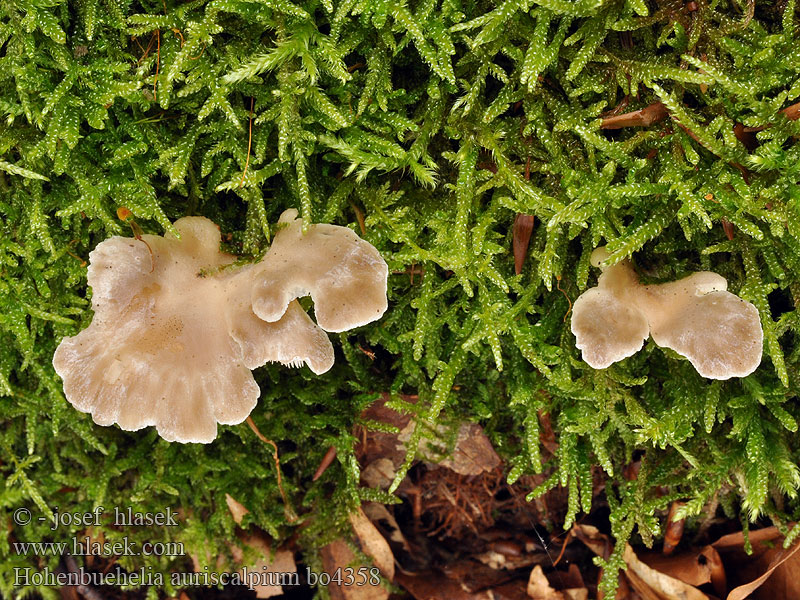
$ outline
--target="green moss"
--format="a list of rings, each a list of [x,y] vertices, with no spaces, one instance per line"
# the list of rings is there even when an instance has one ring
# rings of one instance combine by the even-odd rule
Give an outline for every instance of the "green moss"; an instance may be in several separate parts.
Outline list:
[[[282,540],[298,526],[286,518],[271,452],[245,425],[223,428],[216,442],[207,446],[167,444],[149,430],[132,433],[97,426],[66,403],[50,362],[56,344],[91,321],[83,262],[97,242],[128,229],[113,215],[124,204],[145,230],[161,233],[183,214],[203,214],[217,221],[241,256],[260,254],[282,209],[296,206],[306,219],[363,227],[390,265],[390,311],[380,322],[339,338],[337,366],[323,377],[269,367],[257,371],[263,395],[253,417],[262,433],[279,444],[286,492],[293,510],[315,522],[302,539],[308,551],[334,534],[348,509],[375,491],[359,489],[352,433],[360,412],[380,391],[420,394],[419,419],[434,422],[442,409],[484,423],[509,462],[512,480],[531,472],[553,473],[547,484],[569,486],[569,522],[591,506],[591,468],[603,468],[617,549],[609,564],[619,567],[625,540],[635,531],[646,541],[660,534],[655,513],[675,498],[687,500],[685,514],[698,514],[713,498],[754,520],[762,514],[782,523],[798,517],[797,429],[800,350],[800,123],[779,112],[800,97],[796,2],[748,2],[520,1],[423,0],[402,5],[381,0],[279,0],[0,2],[0,382],[1,512],[5,522],[23,504],[37,514],[118,505],[146,511],[171,506],[184,509],[183,526],[130,534],[184,541],[193,553],[208,545],[214,557],[235,528],[223,498],[228,492],[253,511],[248,521]],[[616,261],[632,255],[642,273],[658,281],[709,268],[727,277],[731,290],[758,306],[765,334],[765,358],[757,372],[743,380],[709,383],[686,361],[649,343],[641,353],[599,372],[582,363],[568,325],[569,302],[596,279],[587,256],[599,244],[606,244]],[[644,127],[601,130],[604,111],[640,109],[662,101],[670,116]],[[515,276],[510,233],[517,212],[537,217],[523,274]],[[556,458],[541,465],[536,411],[550,412],[560,447]],[[33,564],[0,539],[0,592],[11,595],[10,567]],[[51,539],[47,524],[13,528],[13,541]],[[165,558],[124,557],[121,565],[166,570],[178,564]],[[337,464],[314,484],[310,478],[330,444],[337,447]],[[646,450],[638,480],[625,481],[621,471],[636,449]],[[723,221],[733,224],[734,239],[726,238]],[[736,138],[736,124],[755,129]],[[606,589],[613,588],[613,569],[607,569]],[[65,539],[81,528],[58,530]]]

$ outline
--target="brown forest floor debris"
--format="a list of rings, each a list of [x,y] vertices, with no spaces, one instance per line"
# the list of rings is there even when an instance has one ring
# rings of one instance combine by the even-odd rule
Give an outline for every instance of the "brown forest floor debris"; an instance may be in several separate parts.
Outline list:
[[[394,582],[407,593],[391,597],[419,600],[467,600],[510,598],[553,600],[587,600],[599,597],[597,586],[601,573],[591,560],[595,554],[607,559],[613,547],[610,538],[602,477],[595,477],[595,511],[566,533],[559,530],[566,511],[566,492],[558,487],[532,503],[526,500],[527,493],[542,482],[545,476],[523,477],[514,485],[508,485],[506,471],[479,425],[461,425],[456,436],[449,434],[454,458],[435,462],[435,455],[447,445],[424,447],[418,454],[422,459],[413,466],[397,491],[404,503],[393,506],[368,504],[364,511],[387,540],[397,564]],[[669,533],[665,551],[634,550],[629,544],[624,552],[627,569],[620,577],[618,600],[727,600],[800,598],[800,554],[797,545],[782,551],[780,534],[773,528],[750,533],[756,552],[751,558],[744,555],[742,533],[697,546],[683,536],[683,523],[664,513],[663,523]],[[363,430],[358,453],[365,485],[388,487],[405,455],[405,444],[413,427],[412,418],[385,407],[385,397],[364,413],[364,418],[394,425],[400,433],[393,434]],[[547,414],[539,414],[543,458],[556,453],[558,446]],[[709,515],[708,525],[696,539],[708,541],[712,532],[732,531],[732,522]],[[680,507],[679,501],[671,504],[672,514]],[[636,479],[634,463],[629,478]],[[448,431],[437,432],[446,440]]]
[[[334,540],[320,551],[325,573],[378,569],[383,581],[378,585],[337,585],[334,578],[327,591],[333,600],[590,600],[602,598],[597,586],[603,572],[592,562],[596,555],[608,560],[613,548],[602,476],[596,472],[593,509],[567,532],[560,531],[567,509],[567,492],[559,487],[531,502],[526,495],[544,481],[547,474],[520,478],[514,485],[508,485],[506,469],[480,425],[455,423],[436,431],[396,492],[403,502],[392,506],[369,501],[349,517],[353,536]],[[694,537],[682,535],[681,523],[671,518],[680,503],[672,502],[670,514],[661,516],[667,532],[669,552],[626,546],[623,557],[628,569],[620,574],[616,600],[800,600],[800,541],[784,550],[782,534],[773,526],[755,530],[748,535],[754,552],[747,556],[743,532],[734,532],[739,524],[717,515],[719,504],[711,504]],[[358,433],[357,456],[361,464],[364,485],[387,489],[404,459],[413,419],[385,406],[386,396],[362,414],[365,421],[378,421],[396,427],[396,433],[378,432],[364,426]],[[260,559],[252,568],[303,573],[295,566],[296,547],[288,545],[271,554],[272,541],[256,528],[236,529],[243,545],[256,549]],[[266,597],[281,593],[279,586],[251,591],[241,588],[218,590],[188,589],[179,592],[181,600]],[[107,590],[62,588],[62,600],[138,599],[142,595],[134,592],[109,597]],[[559,449],[548,414],[539,413],[540,441],[545,461]],[[249,509],[228,495],[225,499],[236,523],[241,525]],[[310,598],[314,591],[305,584],[299,588],[283,588],[284,598]],[[244,555],[238,545],[229,544],[234,563],[244,567]],[[640,459],[634,459],[626,470],[625,478],[636,479]],[[63,571],[75,570],[75,561],[65,560]],[[87,563],[88,568],[101,569],[108,565]]]

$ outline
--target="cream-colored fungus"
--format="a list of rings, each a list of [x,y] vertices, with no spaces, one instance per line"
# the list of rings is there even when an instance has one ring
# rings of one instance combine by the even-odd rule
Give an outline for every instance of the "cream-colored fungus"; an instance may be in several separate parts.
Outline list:
[[[161,436],[170,441],[211,442],[216,436],[216,424],[240,424],[254,408],[260,393],[250,370],[273,360],[292,367],[306,364],[317,375],[329,370],[334,361],[333,348],[324,330],[341,331],[378,319],[385,311],[388,267],[375,249],[344,227],[312,224],[304,235],[295,211],[286,211],[280,220],[292,223],[276,234],[273,246],[261,262],[243,267],[228,267],[236,258],[219,251],[220,233],[216,224],[202,217],[184,217],[174,224],[181,237],[145,235],[142,239],[111,237],[91,252],[87,278],[93,292],[92,305],[95,315],[91,325],[76,336],[63,339],[52,361],[63,381],[66,398],[79,410],[90,413],[99,425],[117,424],[124,430],[135,430],[154,424]],[[253,305],[273,293],[281,299],[264,320]],[[314,323],[294,298],[311,293],[320,325]]]
[[[587,290],[575,301],[571,327],[584,360],[594,368],[604,368],[637,352],[650,334],[659,346],[671,348],[688,359],[702,376],[713,379],[749,376],[761,362],[763,337],[758,310],[751,304],[728,292],[726,279],[713,272],[698,272],[677,281],[654,285],[641,285],[628,259],[617,264],[603,269],[597,287]],[[597,248],[592,255],[592,265],[599,266],[609,256],[605,248]]]

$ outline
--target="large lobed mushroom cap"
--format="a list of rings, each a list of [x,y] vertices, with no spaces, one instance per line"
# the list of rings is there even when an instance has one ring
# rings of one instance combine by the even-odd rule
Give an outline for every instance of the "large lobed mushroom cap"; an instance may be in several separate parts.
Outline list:
[[[323,224],[311,226],[306,232],[302,231],[302,219],[297,218],[297,210],[291,209],[283,213],[278,222],[285,225],[278,233],[263,262],[263,268],[259,273],[260,281],[253,287],[252,304],[254,312],[262,319],[269,322],[275,321],[284,313],[289,302],[297,298],[310,295],[313,301],[317,324],[328,332],[341,332],[370,322],[379,318],[387,308],[386,292],[389,267],[374,247],[360,238],[348,228]]]
[[[651,295],[657,295],[662,302],[654,302],[654,308],[650,312],[650,328],[653,339],[658,345],[670,348],[689,359],[700,375],[713,379],[725,379],[749,375],[759,366],[762,354],[763,337],[758,310],[754,305],[726,291],[727,281],[716,273],[700,272],[677,281],[654,286],[645,286],[642,290],[643,299],[651,300]]]
[[[586,291],[575,301],[571,327],[584,360],[594,368],[604,368],[637,352],[650,334],[659,346],[671,348],[688,359],[702,376],[713,379],[749,376],[761,362],[763,337],[758,310],[751,304],[728,292],[726,280],[714,272],[700,272],[674,282],[645,286],[640,284],[630,262],[626,260],[604,269],[597,286]],[[598,267],[609,254],[601,247],[592,254],[592,263]]]
[[[105,426],[116,422],[124,430],[136,430],[154,424],[161,436],[170,441],[205,442],[215,439],[217,422],[228,424],[242,422],[255,406],[260,391],[220,315],[226,304],[226,287],[220,279],[203,277],[201,271],[228,265],[234,258],[219,252],[220,232],[210,220],[189,216],[174,223],[182,239],[144,235],[142,240],[114,237],[101,243],[91,254],[87,280],[93,291],[92,306],[96,314],[91,325],[78,335],[61,341],[52,363],[64,382],[65,397],[79,410],[91,413],[96,423]]]
[[[649,334],[649,326],[646,316],[632,303],[606,289],[598,287],[588,290],[574,302],[571,329],[576,338],[576,345],[582,352],[583,359],[595,369],[606,368],[615,362],[631,356],[640,350]]]
[[[216,224],[202,217],[185,217],[174,224],[181,237],[144,235],[141,240],[112,236],[91,252],[87,280],[93,290],[92,305],[95,315],[91,325],[74,337],[65,337],[54,354],[53,365],[63,380],[66,398],[79,410],[90,413],[99,425],[119,424],[123,430],[136,430],[152,424],[167,441],[210,442],[216,437],[216,425],[242,423],[256,405],[260,392],[250,370],[271,360],[295,367],[305,363],[318,375],[333,365],[333,348],[325,332],[313,322],[292,297],[268,323],[256,314],[252,305],[253,285],[264,282],[261,274],[279,272],[288,277],[291,271],[270,268],[270,252],[260,264],[228,269],[235,257],[219,252],[220,232]],[[375,298],[374,280],[370,280],[370,298],[377,306],[359,306],[355,322],[360,325],[367,311],[376,319],[386,308],[385,278],[382,298]],[[353,242],[338,251],[335,244],[323,246],[328,253],[348,252]],[[301,246],[295,262],[301,263],[305,249]],[[348,324],[340,318],[336,323],[346,329]],[[274,242],[278,245],[284,233],[280,231]],[[276,286],[293,286],[273,279]],[[314,256],[305,255],[305,261],[317,261]],[[328,260],[331,269],[336,269],[336,262]],[[307,285],[313,274],[302,279]],[[349,287],[357,288],[355,277]]]

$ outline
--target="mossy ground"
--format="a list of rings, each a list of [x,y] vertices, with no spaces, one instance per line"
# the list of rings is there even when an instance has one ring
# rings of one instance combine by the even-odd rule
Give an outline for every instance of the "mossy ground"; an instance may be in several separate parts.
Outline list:
[[[47,523],[13,526],[13,510],[27,506],[35,516],[117,505],[150,512],[170,506],[183,509],[181,527],[124,531],[134,541],[178,541],[216,556],[235,535],[226,492],[250,508],[242,527],[260,527],[278,541],[296,534],[311,563],[316,549],[345,531],[347,512],[366,499],[393,501],[384,490],[360,488],[354,431],[361,413],[383,391],[418,418],[414,444],[441,418],[480,421],[508,465],[511,482],[534,472],[549,475],[533,496],[557,485],[568,489],[567,526],[592,506],[592,465],[601,465],[617,550],[608,565],[619,568],[624,541],[634,533],[646,542],[662,534],[656,513],[681,498],[689,517],[718,502],[731,517],[772,519],[782,527],[797,518],[800,297],[800,42],[796,1],[527,0],[425,0],[403,3],[376,0],[0,1],[0,421],[0,509],[10,534],[0,538],[0,591],[6,596],[33,590],[13,590],[12,567],[55,565],[59,557],[17,556],[11,543],[57,539]],[[305,219],[351,226],[377,247],[390,265],[390,310],[380,322],[336,338],[337,365],[323,377],[267,365],[256,374],[263,393],[253,418],[261,432],[278,444],[286,502],[280,496],[272,450],[245,425],[223,428],[213,445],[166,444],[151,429],[133,433],[96,426],[67,403],[50,362],[57,342],[91,322],[84,260],[99,241],[128,231],[114,213],[127,206],[145,231],[163,234],[178,217],[200,213],[219,223],[232,251],[247,257],[263,252],[278,216],[287,207],[298,207]],[[765,333],[764,360],[753,376],[721,382],[702,379],[683,358],[652,345],[606,370],[593,370],[580,360],[569,326],[570,301],[594,282],[588,255],[605,243],[617,261],[629,256],[649,280],[669,280],[705,268],[726,276],[730,290],[757,305]],[[603,118],[656,104],[667,109],[659,121],[613,130],[603,128]],[[511,249],[516,215],[536,217],[527,259],[517,276]],[[539,413],[550,415],[559,450],[542,462]],[[127,569],[146,566],[166,572],[182,559],[129,557],[117,561]],[[338,451],[334,465],[315,483],[310,478],[331,445]],[[645,456],[634,482],[622,476],[635,451]],[[82,527],[63,527],[56,536],[68,540]],[[121,531],[103,527],[107,539],[120,538]],[[417,404],[404,403],[401,394],[418,394]]]

